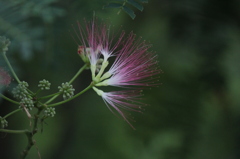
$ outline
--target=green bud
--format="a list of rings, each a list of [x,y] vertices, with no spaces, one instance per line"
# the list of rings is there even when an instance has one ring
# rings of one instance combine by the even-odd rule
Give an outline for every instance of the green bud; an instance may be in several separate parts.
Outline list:
[[[4,128],[8,126],[8,123],[5,118],[4,118],[0,116],[0,124],[1,128]]]
[[[67,81],[66,83],[62,83],[62,85],[58,87],[60,93],[61,91],[63,94],[63,96],[64,100],[65,100],[72,97],[74,94],[75,89],[74,89],[72,85],[70,85]]]
[[[20,104],[25,106],[28,110],[32,110],[32,109],[34,106],[33,100],[29,98],[25,97],[26,98],[22,98],[22,101],[21,99]],[[21,109],[21,106],[20,107]]]
[[[47,107],[49,108],[46,108],[44,112],[45,114],[45,116],[50,117],[54,117],[56,113],[55,108],[51,107]]]
[[[28,85],[29,86],[27,82],[24,81],[22,82],[21,83],[17,85],[18,86],[14,88],[12,92],[15,98],[19,99],[23,99],[24,98],[28,96],[26,95],[30,95],[29,94],[27,90]]]
[[[10,44],[11,43],[10,40],[3,36],[0,36],[0,52],[4,53],[5,54],[8,49],[8,47]]]
[[[44,79],[41,81],[39,81],[39,83],[38,87],[42,88],[40,89],[43,90],[49,90],[50,88],[51,83],[48,81]]]

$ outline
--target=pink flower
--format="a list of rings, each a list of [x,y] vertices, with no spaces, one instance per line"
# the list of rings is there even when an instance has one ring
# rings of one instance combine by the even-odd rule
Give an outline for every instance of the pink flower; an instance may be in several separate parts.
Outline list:
[[[150,45],[147,45],[143,40],[142,42],[139,38],[136,42],[135,39],[135,35],[131,32],[127,39],[122,48],[117,55],[115,61],[107,73],[105,73],[105,76],[110,78],[108,78],[107,79],[101,82],[96,84],[96,86],[106,86],[108,85],[121,87],[126,86],[132,85],[139,86],[152,86],[158,84],[157,81],[158,77],[153,77],[161,72],[158,68],[157,65],[157,59],[156,61],[157,55],[155,55],[151,52],[148,52]],[[104,76],[103,75],[102,79],[106,78]]]
[[[113,45],[114,36],[110,36],[110,27],[102,23],[100,24],[96,24],[96,20],[91,21],[93,22],[86,22],[85,20],[85,28],[82,27],[78,21],[78,31],[74,29],[74,30],[77,35],[77,40],[75,39],[75,40],[79,47],[78,50],[78,54],[79,52],[80,56],[87,57],[91,65],[92,77],[93,78],[95,78],[95,73],[102,70],[97,70],[97,65],[99,61],[100,57],[103,57],[103,62],[107,63],[108,58],[115,55],[117,53],[116,50],[120,44],[124,35],[124,32],[121,32],[121,33],[118,40]],[[77,41],[78,40],[79,40],[81,44],[80,45]],[[83,58],[82,58],[84,62],[87,61]]]
[[[123,111],[125,110],[129,111],[142,112],[142,107],[147,105],[140,102],[139,101],[141,96],[141,91],[139,90],[128,90],[122,91],[104,92],[94,87],[92,88],[97,92],[97,94],[101,96],[108,108],[112,113],[116,115],[115,112],[117,112],[134,130],[134,128],[130,122],[129,123],[129,119],[132,120],[134,119],[132,117],[125,112]]]
[[[124,37],[125,33],[121,31],[119,38],[115,36],[111,36],[108,25],[103,24],[97,25],[95,20],[89,23],[85,23],[86,30],[78,23],[79,33],[77,36],[81,44],[77,43],[79,46],[78,52],[82,58],[84,62],[89,61],[92,74],[92,78],[94,85],[93,90],[100,96],[101,96],[108,108],[113,112],[117,112],[132,127],[133,127],[129,121],[129,116],[125,112],[125,110],[132,111],[141,112],[141,107],[145,105],[139,101],[140,99],[142,88],[147,88],[158,85],[158,74],[161,72],[157,65],[157,56],[152,52],[147,51],[151,46],[147,44],[139,38],[139,39],[135,41],[136,35],[131,32],[128,37]],[[96,87],[101,87],[102,86],[114,86],[121,87],[126,90],[119,91],[105,92]],[[115,60],[111,66],[109,66],[109,59],[115,56]]]
[[[0,88],[2,88],[4,86],[8,86],[11,82],[11,78],[9,74],[2,68],[0,68]]]

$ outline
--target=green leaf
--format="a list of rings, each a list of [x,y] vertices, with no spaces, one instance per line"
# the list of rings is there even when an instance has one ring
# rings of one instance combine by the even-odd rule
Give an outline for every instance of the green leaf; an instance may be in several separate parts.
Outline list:
[[[104,8],[122,8],[123,5],[118,3],[110,3],[106,5],[105,4]]]
[[[125,6],[123,6],[123,10],[133,19],[137,16],[135,14],[134,11],[129,8]]]
[[[134,0],[128,0],[127,2],[138,9],[138,10],[143,11],[143,6]]]
[[[142,3],[148,3],[148,0],[138,0]]]

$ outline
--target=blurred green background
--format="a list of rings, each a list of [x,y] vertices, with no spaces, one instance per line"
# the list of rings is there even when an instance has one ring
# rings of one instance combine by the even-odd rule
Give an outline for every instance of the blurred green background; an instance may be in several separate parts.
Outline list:
[[[54,158],[63,159],[70,158],[93,159],[205,159],[240,159],[240,153],[240,5],[240,0],[149,0],[149,4],[144,4],[143,13],[133,8],[137,17],[133,20],[123,11],[118,15],[118,9],[102,9],[109,1],[90,0],[92,1],[72,0],[67,1],[61,0],[21,0],[17,1],[9,0],[0,0],[0,34],[9,38],[12,43],[7,54],[21,80],[27,81],[33,90],[37,90],[38,80],[47,79],[52,83],[52,90],[48,93],[57,91],[57,86],[64,82],[68,81],[83,64],[77,53],[77,46],[71,36],[72,24],[76,26],[76,21],[91,20],[94,13],[100,19],[113,25],[112,29],[116,31],[120,28],[128,32],[133,31],[140,37],[153,44],[152,51],[159,55],[159,65],[163,72],[160,79],[161,86],[145,91],[145,102],[150,104],[142,114],[132,113],[136,120],[133,124],[137,130],[132,130],[128,124],[115,116],[109,111],[100,97],[91,90],[74,100],[56,108],[57,115],[51,119],[47,119],[43,127],[43,133],[35,135],[36,145],[31,150],[27,159],[38,159],[38,149],[43,159],[50,159]],[[0,158],[5,159],[17,158],[27,143],[26,135],[20,135],[0,133]],[[17,115],[9,118],[9,129],[23,129],[29,126],[29,121],[24,113],[18,113]],[[89,71],[85,71],[73,84],[78,92],[88,85],[91,79]],[[4,116],[8,112],[13,110],[17,107],[6,101],[0,100],[0,116]],[[3,92],[6,96],[12,96],[11,91],[14,84],[14,80],[12,85]],[[6,63],[0,57],[0,67],[7,68]]]

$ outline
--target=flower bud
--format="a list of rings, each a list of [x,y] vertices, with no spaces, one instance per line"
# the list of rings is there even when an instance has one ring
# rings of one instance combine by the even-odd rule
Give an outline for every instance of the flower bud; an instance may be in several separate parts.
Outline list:
[[[41,81],[39,81],[39,83],[38,87],[42,88],[40,89],[43,90],[49,90],[50,88],[51,83],[48,81],[44,79]]]
[[[27,90],[28,84],[28,83],[24,81],[19,84],[18,85],[18,86],[14,88],[12,92],[15,98],[19,99],[23,99],[23,98],[27,97],[28,93],[29,94]]]
[[[74,89],[72,85],[70,85],[67,81],[66,83],[62,83],[62,85],[58,87],[59,91],[63,93],[63,96],[64,100],[65,100],[72,97],[74,94],[75,89]]]
[[[54,117],[56,113],[55,108],[51,107],[47,107],[49,108],[46,108],[45,112],[44,110],[45,116],[50,117]]]
[[[10,44],[11,43],[10,40],[3,36],[0,36],[0,52],[4,53],[5,54],[8,49],[8,47]]]
[[[22,98],[21,102],[20,100],[20,105],[24,105],[28,110],[32,110],[32,109],[34,106],[33,100],[31,98],[25,97],[26,98]],[[21,106],[20,107],[21,109]]]
[[[5,118],[4,118],[0,116],[0,127],[3,128],[7,127],[8,125],[8,123]]]

